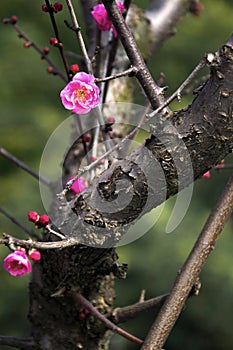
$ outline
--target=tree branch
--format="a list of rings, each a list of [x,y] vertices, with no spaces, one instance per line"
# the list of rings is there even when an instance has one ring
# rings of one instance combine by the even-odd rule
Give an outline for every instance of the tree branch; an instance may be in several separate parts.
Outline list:
[[[30,338],[24,339],[8,336],[0,336],[0,345],[3,345],[17,348],[21,350],[32,350],[36,348],[36,346],[35,342],[31,339]]]
[[[164,344],[183,307],[192,287],[209,255],[213,251],[216,241],[231,213],[233,209],[233,177],[232,175],[226,186],[211,213],[197,241],[185,263],[179,273],[169,296],[164,304],[145,341],[141,349],[142,350],[160,350]]]
[[[163,89],[157,86],[150,73],[143,59],[141,54],[138,49],[133,36],[125,22],[123,17],[120,12],[114,0],[103,0],[103,3],[108,13],[108,14],[114,25],[120,38],[122,44],[127,54],[131,64],[134,67],[138,70],[136,76],[143,89],[149,100],[154,110],[155,109],[164,102],[163,93]]]

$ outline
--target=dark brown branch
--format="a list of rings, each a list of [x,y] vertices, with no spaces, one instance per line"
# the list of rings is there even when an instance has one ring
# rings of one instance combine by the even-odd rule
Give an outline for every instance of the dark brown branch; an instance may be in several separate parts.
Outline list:
[[[120,324],[118,323],[123,323],[144,313],[152,310],[160,305],[162,305],[166,299],[168,295],[169,294],[165,294],[145,301],[134,303],[134,304],[123,307],[119,307],[114,309],[112,315],[115,323]]]
[[[27,234],[31,237],[38,238],[38,237],[34,232],[34,231],[29,229],[25,226],[18,220],[2,208],[0,206],[0,213],[1,213],[7,217],[9,219],[15,224],[19,227]]]
[[[106,325],[105,326],[114,332],[138,344],[142,344],[143,342],[142,340],[136,337],[117,326],[112,322],[108,319],[96,309],[94,307],[87,299],[80,294],[70,292],[69,295],[73,297],[72,298],[76,300],[76,302],[80,304],[86,308],[88,310],[102,322]]]
[[[117,73],[113,75],[102,78],[95,78],[95,80],[97,83],[100,82],[106,82],[110,80],[116,79],[117,78],[126,76],[130,75],[134,74],[132,75],[136,74],[137,70],[135,67],[132,67],[120,73]]]
[[[51,183],[50,180],[49,180],[43,176],[38,174],[38,173],[23,162],[17,158],[5,149],[4,148],[0,146],[0,154],[7,159],[11,161],[19,167],[26,171],[28,173],[48,186],[52,184]]]
[[[125,22],[123,17],[120,12],[114,0],[103,0],[103,4],[104,4],[109,16],[113,23],[115,27],[120,38],[122,44],[124,48],[132,66],[136,67],[138,71],[136,76],[151,104],[153,109],[155,109],[162,104],[164,100],[163,95],[163,89],[157,86],[150,73],[143,59],[141,54],[138,49],[133,36]]]
[[[0,336],[0,345],[14,347],[23,350],[32,350],[36,348],[36,345],[33,340],[29,338],[25,339],[18,338],[9,336]]]
[[[160,350],[164,344],[183,307],[192,287],[208,257],[213,250],[217,239],[229,217],[233,209],[233,177],[232,175],[226,186],[211,213],[197,241],[185,263],[179,273],[169,296],[164,304],[145,341],[141,349],[142,350]]]

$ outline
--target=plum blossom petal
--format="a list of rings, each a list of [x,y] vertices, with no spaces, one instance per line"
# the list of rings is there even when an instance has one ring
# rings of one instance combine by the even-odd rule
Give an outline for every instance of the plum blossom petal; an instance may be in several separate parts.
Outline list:
[[[95,84],[94,80],[95,80],[93,75],[82,72],[78,72],[62,91],[61,90],[60,96],[63,104],[66,109],[70,110],[74,113],[79,114],[84,114],[88,113],[91,109],[95,108],[99,103],[100,99],[98,86]]]
[[[7,256],[4,260],[4,262],[3,266],[5,270],[9,272],[12,276],[22,276],[26,274],[31,272],[31,264],[25,252],[20,250],[17,250]]]
[[[94,6],[92,11],[91,12],[92,15],[96,23],[99,30],[102,31],[109,31],[111,28],[113,31],[114,37],[117,37],[117,33],[115,28],[112,23],[105,8],[103,4],[96,4],[98,5]],[[119,1],[118,0],[117,5],[121,13],[125,10],[124,4]]]
[[[80,193],[86,189],[87,187],[87,185],[84,178],[82,177],[81,177],[77,179],[72,185],[70,189],[73,193],[75,195]],[[72,177],[68,179],[67,183],[72,180],[73,180],[75,176],[72,176]]]

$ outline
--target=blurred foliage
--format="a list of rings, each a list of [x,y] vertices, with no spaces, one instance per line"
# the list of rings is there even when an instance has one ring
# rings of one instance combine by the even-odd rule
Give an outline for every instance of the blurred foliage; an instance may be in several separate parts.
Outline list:
[[[65,84],[58,78],[46,73],[46,65],[31,48],[25,49],[22,42],[10,26],[1,24],[0,59],[0,71],[1,83],[0,88],[1,110],[0,129],[1,145],[33,168],[38,170],[41,155],[47,140],[53,130],[70,114],[62,108],[58,94]],[[195,184],[191,204],[183,221],[172,234],[164,234],[166,223],[171,214],[175,199],[171,199],[167,202],[160,218],[154,227],[142,238],[133,243],[118,249],[120,261],[130,264],[127,281],[118,281],[116,305],[126,305],[138,300],[141,290],[146,289],[146,298],[168,292],[179,269],[182,265],[194,243],[211,209],[228,178],[230,171],[218,172],[213,172],[210,180],[201,179]],[[200,296],[188,300],[185,308],[167,343],[166,347],[174,350],[183,348],[203,350],[222,350],[230,347],[233,342],[232,325],[233,317],[231,311],[233,307],[232,291],[233,291],[232,219],[230,219],[214,251],[201,274],[202,286]],[[168,94],[174,91],[207,51],[215,51],[226,42],[232,31],[233,9],[232,0],[206,0],[200,18],[189,15],[178,26],[176,35],[167,42],[148,64],[156,80],[161,72],[165,73],[164,85],[169,85]],[[28,210],[37,210],[40,214],[44,212],[37,181],[8,161],[0,157],[1,177],[0,197],[2,206],[28,227],[27,214]],[[27,291],[28,277],[14,278],[8,275],[1,266],[0,301],[0,314],[1,334],[25,337],[31,332],[26,318],[28,303],[28,295]],[[48,46],[49,37],[53,36],[52,28],[45,13],[40,12],[42,1],[30,2],[24,0],[14,1],[2,0],[2,17],[9,17],[15,13],[19,18],[19,24],[27,35],[41,47]],[[144,338],[154,317],[154,311],[146,315],[128,323],[124,327],[139,337]],[[63,19],[69,17],[65,11],[57,15],[65,47],[69,51],[78,52],[78,44],[73,34],[64,26]],[[0,216],[1,231],[24,238],[25,234],[4,217]],[[140,348],[118,336],[114,336],[112,343],[112,350],[132,350]],[[174,108],[178,109],[191,101],[191,95],[183,99],[181,104],[174,103]],[[62,67],[55,48],[50,53],[58,66]],[[8,249],[1,247],[0,253],[1,261],[8,253]],[[149,1],[138,1],[137,4],[146,7]],[[75,63],[76,59],[69,57],[69,64]],[[78,9],[77,13],[81,19],[82,15]]]

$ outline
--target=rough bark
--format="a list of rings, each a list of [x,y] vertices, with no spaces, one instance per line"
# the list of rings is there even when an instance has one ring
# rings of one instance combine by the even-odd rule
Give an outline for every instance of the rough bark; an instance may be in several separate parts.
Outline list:
[[[211,76],[207,83],[201,88],[192,104],[185,109],[173,114],[168,120],[161,118],[156,120],[151,127],[152,136],[145,141],[145,145],[131,154],[128,158],[115,163],[97,179],[87,192],[61,210],[57,209],[58,215],[66,217],[60,217],[60,230],[64,230],[77,239],[77,245],[80,241],[100,247],[96,248],[79,245],[61,250],[44,252],[40,263],[35,264],[32,279],[30,285],[30,308],[29,315],[32,326],[32,335],[36,342],[36,350],[55,349],[61,350],[66,349],[108,349],[109,333],[105,327],[90,314],[82,318],[80,314],[82,307],[77,305],[66,296],[66,291],[72,290],[82,294],[95,305],[105,316],[110,317],[113,309],[114,289],[114,277],[125,277],[125,266],[118,265],[117,258],[113,245],[117,243],[130,225],[147,211],[155,207],[167,198],[175,194],[200,176],[232,151],[233,143],[233,115],[232,111],[233,95],[233,57],[232,42],[230,41],[216,54],[211,66]],[[98,211],[97,194],[106,202],[111,204],[123,192],[127,192],[129,185],[133,192],[132,201],[118,212],[111,213]],[[148,175],[145,170],[158,171],[162,170],[164,177],[155,172],[153,185],[148,184]],[[122,187],[120,191],[116,189],[116,184],[120,180]],[[190,163],[192,167],[192,176],[190,176]],[[55,294],[62,289],[61,296]],[[158,169],[153,168],[154,164],[158,164]],[[142,150],[149,150],[149,153]]]

